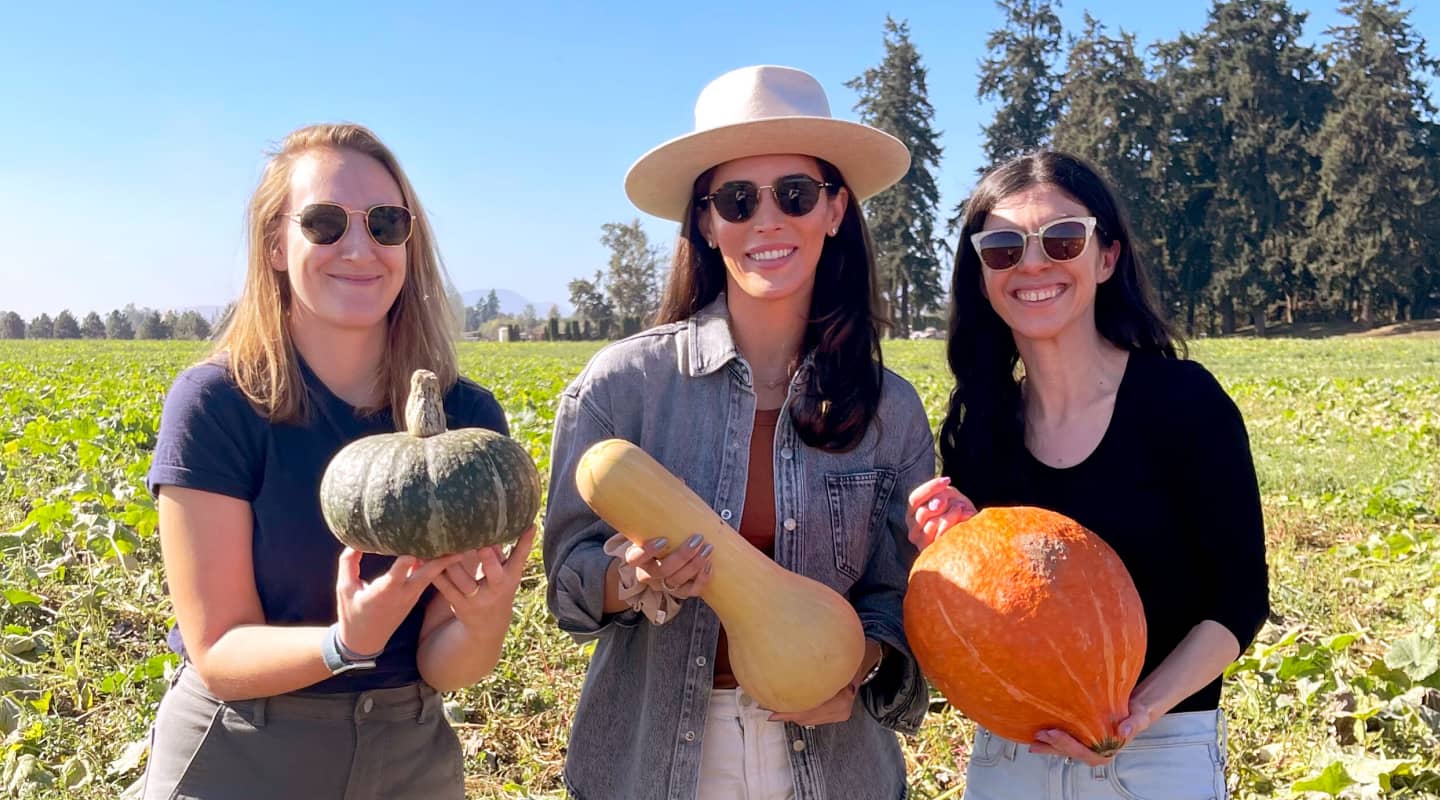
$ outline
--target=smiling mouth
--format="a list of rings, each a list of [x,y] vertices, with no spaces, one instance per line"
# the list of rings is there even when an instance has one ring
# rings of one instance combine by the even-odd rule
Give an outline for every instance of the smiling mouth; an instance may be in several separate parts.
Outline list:
[[[1042,302],[1058,296],[1064,292],[1066,287],[1062,286],[1054,286],[1049,288],[1039,289],[1024,289],[1016,290],[1013,294],[1016,298],[1024,302]]]
[[[797,248],[793,247],[782,247],[763,250],[748,254],[748,257],[752,260],[761,263],[769,262],[779,260],[787,257],[796,252]]]
[[[376,275],[368,276],[333,275],[330,277],[344,282],[356,284],[366,284],[379,281],[381,276]]]

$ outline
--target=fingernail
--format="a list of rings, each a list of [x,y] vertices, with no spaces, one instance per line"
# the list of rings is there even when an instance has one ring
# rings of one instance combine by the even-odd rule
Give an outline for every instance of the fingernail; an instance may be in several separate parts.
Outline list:
[[[702,534],[696,533],[691,536],[686,542],[686,548],[693,549],[699,545],[703,540]]]
[[[942,478],[942,484],[947,486],[951,484],[951,479],[947,476]]]
[[[650,540],[649,546],[653,549],[664,549],[668,544],[668,538],[662,537]]]
[[[937,497],[932,499],[927,505],[928,509],[932,511],[937,511],[941,509],[943,505],[942,499]]]
[[[713,544],[707,544],[700,552],[701,557],[709,557],[713,551]]]
[[[707,563],[704,571],[706,574],[710,574],[712,572],[713,562],[711,563]]]
[[[1119,732],[1122,738],[1129,738],[1133,729],[1131,725],[1122,725]]]

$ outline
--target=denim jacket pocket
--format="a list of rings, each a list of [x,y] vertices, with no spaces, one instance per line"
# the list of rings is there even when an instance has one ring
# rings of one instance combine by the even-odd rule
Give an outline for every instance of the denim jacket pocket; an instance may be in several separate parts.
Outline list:
[[[887,469],[827,473],[825,477],[830,516],[830,526],[837,573],[852,581],[859,580],[865,571],[872,537],[883,521],[884,511],[895,482],[895,471]]]

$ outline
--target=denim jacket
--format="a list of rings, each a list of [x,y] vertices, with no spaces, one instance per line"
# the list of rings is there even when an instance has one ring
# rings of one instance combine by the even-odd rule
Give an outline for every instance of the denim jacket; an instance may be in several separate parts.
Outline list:
[[[579,800],[688,800],[695,796],[720,621],[702,600],[691,598],[668,624],[653,626],[637,612],[603,613],[607,557],[601,547],[613,532],[581,499],[575,487],[576,464],[589,445],[613,436],[637,443],[710,503],[730,525],[738,527],[742,514],[756,401],[750,370],[733,343],[724,294],[687,321],[656,327],[602,349],[564,392],[556,418],[543,550],[549,607],[561,627],[579,641],[597,641],[573,722],[565,768],[566,791]],[[849,721],[809,728],[785,724],[797,800],[889,800],[908,796],[904,759],[894,732],[914,733],[927,709],[928,691],[902,631],[902,603],[914,550],[906,538],[908,492],[935,474],[934,442],[922,403],[910,383],[886,370],[877,414],[857,448],[841,454],[806,447],[782,410],[773,449],[776,505],[775,561],[783,567],[823,582],[847,598],[858,612],[866,637],[889,645],[880,674],[861,689]],[[808,360],[792,379],[790,394],[804,386]]]

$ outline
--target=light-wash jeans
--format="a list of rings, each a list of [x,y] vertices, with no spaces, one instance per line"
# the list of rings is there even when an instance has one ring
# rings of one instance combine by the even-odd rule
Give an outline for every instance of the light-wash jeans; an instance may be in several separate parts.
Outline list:
[[[738,689],[712,690],[702,744],[697,800],[793,800],[795,793],[785,723],[769,721],[770,712],[760,708],[755,700]]]
[[[1017,744],[978,728],[969,763],[964,800],[1227,800],[1225,769],[1227,759],[1225,722],[1219,710],[1167,714],[1123,747],[1109,765],[1093,767],[1058,756],[1032,754],[1026,744]]]

